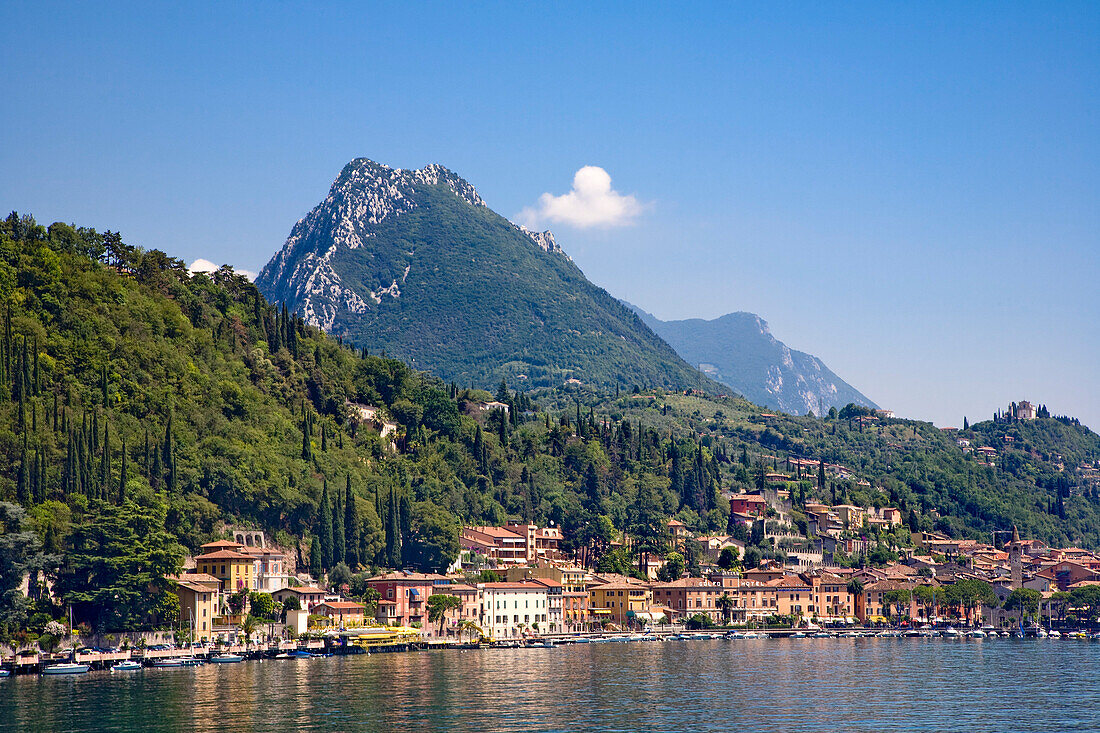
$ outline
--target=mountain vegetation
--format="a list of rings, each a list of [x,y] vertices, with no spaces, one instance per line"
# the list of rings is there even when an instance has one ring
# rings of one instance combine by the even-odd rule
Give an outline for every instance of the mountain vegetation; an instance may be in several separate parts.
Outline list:
[[[667,551],[666,517],[677,516],[696,532],[730,532],[724,492],[763,487],[766,471],[784,470],[799,456],[851,467],[849,479],[793,471],[789,486],[796,506],[814,499],[900,506],[907,525],[878,539],[872,563],[908,542],[911,529],[935,529],[959,536],[982,536],[1017,523],[1021,532],[1054,542],[1100,547],[1100,501],[1077,467],[1100,458],[1098,436],[1067,419],[983,422],[968,428],[973,440],[996,445],[1003,456],[995,467],[984,466],[930,424],[898,420],[863,423],[867,410],[853,405],[822,418],[762,415],[760,408],[738,397],[714,398],[653,385],[515,390],[503,379],[491,392],[460,386],[328,336],[293,313],[268,303],[252,284],[229,269],[192,275],[177,258],[125,244],[119,235],[11,215],[0,224],[0,633],[39,633],[70,604],[77,622],[108,630],[159,627],[177,620],[163,579],[203,542],[225,536],[229,525],[263,529],[317,577],[327,570],[345,578],[384,568],[444,569],[457,555],[459,524],[501,524],[511,517],[563,528],[567,550],[602,571],[635,572]],[[747,565],[784,550],[748,535]],[[14,589],[26,572],[31,576],[29,599]],[[687,553],[683,568],[692,573],[699,560]],[[381,419],[398,428],[383,440]],[[480,409],[495,398],[509,409]],[[625,531],[632,539],[628,549],[616,543]],[[379,416],[367,418],[362,406],[377,407]]]
[[[446,169],[434,165],[418,171],[400,171],[363,159],[350,162],[334,183],[328,197],[294,228],[284,247],[263,270],[256,282],[263,294],[352,343],[367,345],[451,381],[491,388],[503,377],[527,389],[559,385],[570,378],[605,387],[641,385],[718,391],[720,387],[686,363],[628,309],[590,281],[560,249],[514,225],[485,206],[469,184]]]

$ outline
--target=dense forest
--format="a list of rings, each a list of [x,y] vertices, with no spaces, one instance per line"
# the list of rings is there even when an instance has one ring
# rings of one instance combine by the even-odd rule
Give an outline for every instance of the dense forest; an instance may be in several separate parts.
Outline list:
[[[163,576],[177,570],[184,554],[223,534],[229,524],[260,528],[317,574],[342,562],[356,572],[398,566],[440,571],[457,555],[460,523],[497,524],[516,518],[563,527],[567,549],[604,571],[629,572],[667,550],[666,519],[676,515],[693,530],[726,532],[728,509],[720,492],[762,486],[765,470],[787,471],[794,456],[844,464],[869,483],[790,471],[794,504],[816,499],[902,507],[907,528],[881,540],[883,547],[906,544],[908,528],[977,536],[1017,523],[1022,532],[1054,542],[1100,547],[1100,512],[1095,489],[1084,484],[1073,468],[1100,457],[1098,437],[1070,420],[980,422],[965,433],[1002,449],[1000,465],[986,468],[930,424],[898,420],[863,423],[864,410],[854,406],[822,418],[765,415],[746,400],[637,388],[601,392],[562,388],[523,393],[501,381],[489,392],[444,382],[393,360],[335,340],[265,300],[251,283],[228,269],[192,275],[179,259],[124,243],[118,234],[55,224],[47,227],[13,213],[0,226],[0,634],[57,616],[70,604],[77,619],[101,629],[154,627],[172,618]],[[377,406],[399,429],[385,441],[357,405]],[[511,409],[481,412],[474,404],[497,398]],[[29,602],[14,589],[27,571],[32,577]],[[782,551],[763,542],[752,559]],[[627,548],[618,544],[624,531],[633,539]]]

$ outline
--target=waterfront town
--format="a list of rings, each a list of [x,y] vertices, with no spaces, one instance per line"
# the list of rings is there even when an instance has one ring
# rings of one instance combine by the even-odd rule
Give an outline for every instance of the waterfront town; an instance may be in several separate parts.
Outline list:
[[[169,581],[180,608],[178,629],[157,644],[70,648],[68,666],[46,654],[23,651],[2,661],[5,673],[111,663],[186,665],[182,650],[234,661],[265,653],[280,656],[338,651],[403,650],[428,646],[539,645],[629,635],[704,632],[720,627],[795,636],[907,631],[911,635],[957,634],[986,635],[1060,635],[1055,626],[1091,620],[1100,604],[1100,555],[1080,548],[1051,548],[1013,532],[996,546],[930,532],[913,532],[913,548],[899,548],[898,559],[876,565],[863,561],[870,547],[858,533],[902,523],[897,509],[809,503],[804,509],[818,539],[807,551],[788,553],[783,563],[773,559],[747,563],[753,548],[729,535],[696,535],[677,519],[667,519],[667,552],[629,575],[581,567],[564,550],[561,529],[512,521],[505,526],[466,526],[461,529],[461,554],[446,573],[391,571],[346,582],[339,577],[315,578],[297,568],[294,554],[269,545],[263,532],[238,529],[227,539],[202,544]],[[759,532],[784,504],[781,494],[774,492],[729,495],[731,514]],[[693,557],[690,570],[682,561]]]

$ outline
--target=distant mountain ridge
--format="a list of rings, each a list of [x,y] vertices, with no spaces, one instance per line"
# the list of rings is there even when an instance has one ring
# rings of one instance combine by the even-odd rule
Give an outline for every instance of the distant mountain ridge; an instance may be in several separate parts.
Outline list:
[[[799,415],[809,412],[821,416],[832,407],[841,408],[850,402],[876,408],[875,403],[835,374],[817,357],[791,349],[771,335],[767,322],[755,314],[744,312],[730,313],[712,320],[695,319],[662,321],[638,307],[624,302],[655,332],[674,348],[680,356],[712,378],[734,389],[752,402]]]
[[[362,346],[406,360],[449,381],[488,387],[503,377],[523,388],[558,385],[572,377],[591,384],[717,390],[722,388],[685,362],[629,309],[586,279],[549,232],[531,232],[490,211],[472,185],[445,167],[433,164],[418,170],[397,169],[365,159],[355,159],[343,168],[324,200],[294,226],[284,246],[262,270],[255,284],[268,299],[284,303],[311,323]]]

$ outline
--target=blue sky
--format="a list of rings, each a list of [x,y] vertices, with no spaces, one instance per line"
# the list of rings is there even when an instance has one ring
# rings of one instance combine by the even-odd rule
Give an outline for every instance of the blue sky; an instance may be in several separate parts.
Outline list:
[[[294,222],[320,201],[343,164],[360,155],[405,168],[440,162],[470,180],[494,210],[517,220],[545,194],[564,196],[583,165],[603,168],[615,190],[639,204],[623,226],[578,226],[561,219],[549,222],[559,241],[594,282],[664,318],[713,317],[736,309],[759,313],[786,344],[819,356],[843,378],[897,413],[950,426],[987,416],[1010,400],[1031,399],[1100,427],[1100,5],[1095,3],[789,4],[461,4],[221,4],[166,5],[6,3],[0,9],[3,92],[0,120],[0,207],[122,232],[127,241],[256,271],[283,242]]]

